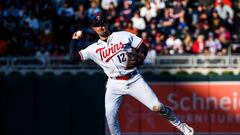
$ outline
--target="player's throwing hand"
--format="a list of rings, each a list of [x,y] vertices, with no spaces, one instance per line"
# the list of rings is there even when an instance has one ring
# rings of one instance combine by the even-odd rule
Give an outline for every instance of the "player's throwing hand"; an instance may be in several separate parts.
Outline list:
[[[84,32],[79,30],[75,32],[74,33],[72,37],[72,39],[80,39],[82,37],[83,33]]]

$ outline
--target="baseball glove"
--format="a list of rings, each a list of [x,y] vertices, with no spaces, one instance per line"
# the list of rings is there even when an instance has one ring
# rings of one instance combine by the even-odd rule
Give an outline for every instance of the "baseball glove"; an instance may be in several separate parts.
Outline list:
[[[137,67],[143,64],[144,59],[144,55],[138,52],[132,51],[134,52],[129,52],[127,53],[128,59],[127,66],[126,64],[126,69],[130,69],[136,67]]]

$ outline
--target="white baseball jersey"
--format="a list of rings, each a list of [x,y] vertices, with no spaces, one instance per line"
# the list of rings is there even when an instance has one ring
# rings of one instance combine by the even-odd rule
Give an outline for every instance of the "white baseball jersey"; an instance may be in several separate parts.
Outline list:
[[[99,40],[86,48],[80,51],[79,50],[80,57],[81,55],[81,60],[86,60],[90,59],[92,60],[102,68],[108,77],[115,77],[125,75],[137,69],[135,68],[126,70],[127,58],[127,52],[131,52],[133,48],[137,48],[141,45],[142,41],[142,39],[133,34],[129,32],[123,31],[119,31],[121,32],[114,32],[110,35],[106,41]]]

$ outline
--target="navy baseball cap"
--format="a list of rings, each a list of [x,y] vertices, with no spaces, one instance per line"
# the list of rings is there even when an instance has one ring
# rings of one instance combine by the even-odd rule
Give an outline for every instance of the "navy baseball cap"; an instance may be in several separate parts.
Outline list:
[[[95,26],[106,23],[107,22],[104,16],[102,15],[99,15],[95,16],[92,20],[91,25],[94,26]]]

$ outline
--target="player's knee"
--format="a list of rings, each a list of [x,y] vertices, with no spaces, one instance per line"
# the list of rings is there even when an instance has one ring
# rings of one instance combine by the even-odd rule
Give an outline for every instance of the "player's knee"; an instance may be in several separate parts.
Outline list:
[[[152,107],[154,108],[152,110],[156,112],[160,111],[160,105],[156,105]]]
[[[152,111],[157,112],[159,112],[161,109],[161,104],[156,104],[158,105],[154,105],[152,109]]]

